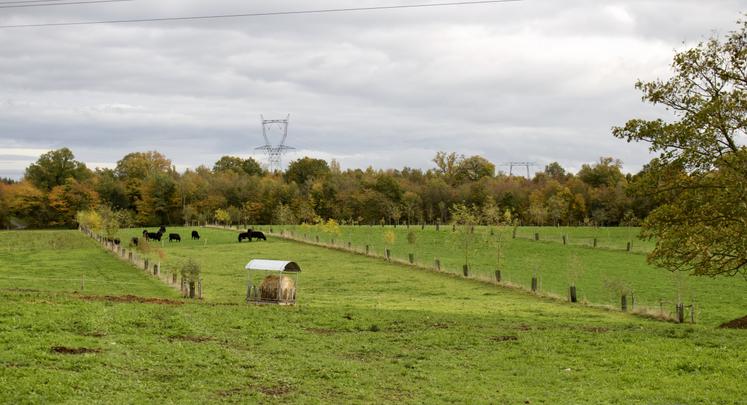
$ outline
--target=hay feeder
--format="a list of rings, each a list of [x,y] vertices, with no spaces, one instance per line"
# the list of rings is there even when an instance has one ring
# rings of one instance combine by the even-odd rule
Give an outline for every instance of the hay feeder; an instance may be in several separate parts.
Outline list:
[[[247,302],[258,304],[294,305],[296,301],[296,291],[301,270],[297,263],[290,261],[271,260],[261,259],[253,259],[244,267],[248,271]]]

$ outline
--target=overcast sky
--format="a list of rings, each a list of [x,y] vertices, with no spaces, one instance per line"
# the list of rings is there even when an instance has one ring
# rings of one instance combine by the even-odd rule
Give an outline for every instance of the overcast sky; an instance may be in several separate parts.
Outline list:
[[[290,113],[288,144],[297,150],[283,158],[286,162],[304,155],[338,160],[343,168],[432,167],[431,158],[440,150],[468,155],[479,154],[497,164],[512,161],[532,161],[541,166],[556,160],[572,171],[605,155],[621,159],[627,171],[636,171],[651,158],[645,145],[628,144],[611,136],[610,128],[634,117],[665,117],[667,113],[642,103],[634,81],[668,77],[673,51],[692,45],[714,33],[725,34],[736,28],[736,21],[747,9],[747,0],[651,0],[528,0],[508,3],[378,11],[130,24],[0,29],[0,176],[20,178],[25,167],[45,151],[67,146],[90,167],[111,167],[128,152],[159,150],[181,169],[212,164],[223,155],[264,157],[253,149],[263,143],[260,118],[280,118]],[[135,18],[188,16],[425,3],[429,0],[354,0],[304,1],[133,0],[124,2],[46,7],[0,8],[0,25]]]

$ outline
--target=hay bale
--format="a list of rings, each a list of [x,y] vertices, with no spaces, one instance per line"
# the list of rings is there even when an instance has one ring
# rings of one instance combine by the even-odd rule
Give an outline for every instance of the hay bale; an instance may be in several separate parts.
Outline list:
[[[295,284],[292,278],[285,276],[269,275],[263,279],[259,287],[260,293],[260,299],[263,301],[278,301],[285,302],[292,301],[294,297]]]

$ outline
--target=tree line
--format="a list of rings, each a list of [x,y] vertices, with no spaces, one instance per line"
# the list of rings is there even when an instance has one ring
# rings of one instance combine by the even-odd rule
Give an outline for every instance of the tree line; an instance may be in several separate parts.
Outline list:
[[[211,167],[202,166],[179,173],[167,157],[156,151],[130,153],[118,161],[115,168],[90,170],[85,164],[76,160],[71,150],[63,148],[46,153],[26,169],[24,177],[19,181],[4,179],[0,184],[0,220],[4,228],[26,227],[39,228],[77,226],[76,212],[100,208],[116,213],[123,226],[146,226],[200,222],[272,224],[316,223],[329,218],[345,224],[410,224],[451,222],[455,213],[468,208],[482,224],[567,225],[638,225],[654,207],[650,201],[632,193],[639,175],[623,174],[620,160],[605,157],[592,164],[585,165],[575,174],[567,171],[557,162],[548,165],[530,179],[496,172],[496,166],[481,156],[464,157],[455,153],[438,152],[433,159],[434,168],[426,170],[406,168],[399,170],[350,169],[342,171],[337,162],[305,157],[291,162],[285,172],[267,172],[253,159],[224,156]]]

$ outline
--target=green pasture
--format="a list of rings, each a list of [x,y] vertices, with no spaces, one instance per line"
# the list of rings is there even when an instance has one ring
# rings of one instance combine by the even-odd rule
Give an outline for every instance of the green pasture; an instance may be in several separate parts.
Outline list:
[[[503,283],[530,289],[532,276],[538,278],[540,292],[563,299],[567,298],[569,286],[575,284],[580,299],[591,304],[604,305],[620,308],[621,288],[631,291],[627,298],[629,307],[635,297],[636,310],[668,316],[673,313],[676,302],[681,301],[687,305],[695,304],[696,322],[716,325],[743,315],[747,306],[747,281],[742,278],[721,278],[691,277],[681,273],[673,273],[647,264],[645,254],[638,252],[626,252],[625,247],[627,237],[638,233],[637,228],[612,228],[608,229],[578,228],[518,228],[516,239],[512,239],[513,228],[493,228],[493,236],[487,227],[477,227],[470,243],[469,258],[472,277],[493,281],[497,267],[498,243],[499,237],[502,255],[500,269]],[[409,262],[409,253],[413,253],[417,265],[432,269],[437,258],[443,271],[461,275],[465,261],[464,234],[452,231],[451,225],[437,232],[433,226],[423,230],[419,227],[396,227],[342,226],[340,235],[325,233],[312,226],[273,226],[273,232],[315,243],[318,236],[320,243],[346,249],[349,241],[353,250],[364,252],[367,244],[371,255],[383,256],[385,248],[389,248],[394,259],[403,262]],[[550,235],[560,230],[570,235],[567,240],[583,239],[594,234],[609,235],[606,239],[599,237],[598,248],[573,244],[564,245],[547,237],[541,237],[539,242],[520,236],[533,234]],[[388,246],[384,236],[386,232],[394,232],[396,241]],[[415,244],[408,242],[408,232],[415,234]],[[603,245],[620,245],[621,249],[604,248]],[[256,228],[269,231],[269,225]]]
[[[131,266],[123,262],[112,260],[111,255],[105,252],[94,242],[82,236],[79,231],[46,231],[0,232],[0,289],[25,289],[49,291],[75,292],[81,294],[103,294],[168,295],[177,296],[171,288],[152,282],[146,275],[131,271]]]
[[[171,229],[182,235],[182,243],[163,243],[165,268],[192,257],[202,265],[206,298],[201,302],[179,299],[172,288],[104,251],[94,241],[77,232],[3,233],[0,240],[14,246],[16,240],[36,240],[25,250],[22,243],[0,256],[0,276],[22,274],[32,281],[18,286],[6,280],[0,287],[0,400],[5,403],[394,403],[500,403],[592,404],[745,403],[747,364],[745,331],[717,329],[711,324],[681,325],[541,298],[530,293],[343,252],[270,237],[266,242],[237,243],[235,231],[199,229],[203,240],[189,241],[189,228]],[[242,266],[252,258],[292,259],[303,267],[295,307],[254,306],[243,303],[246,275]],[[133,284],[101,283],[97,291],[78,292],[76,285],[58,285],[37,279],[56,277],[61,267],[70,268],[69,278],[125,280]],[[91,296],[126,294],[162,299],[134,301]],[[135,235],[139,230],[125,230],[121,237]]]

